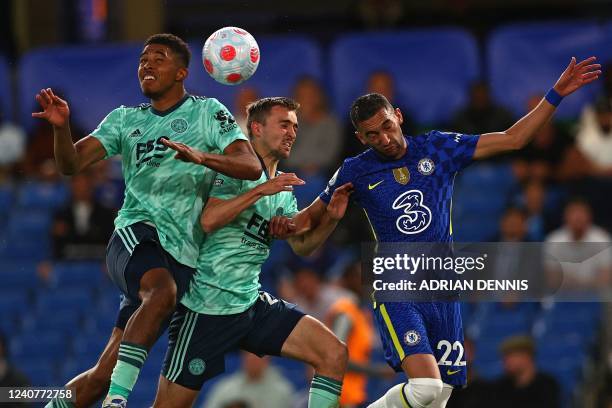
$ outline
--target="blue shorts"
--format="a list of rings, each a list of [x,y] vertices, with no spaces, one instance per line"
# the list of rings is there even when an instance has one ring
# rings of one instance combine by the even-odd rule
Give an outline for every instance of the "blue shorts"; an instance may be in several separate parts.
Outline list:
[[[177,288],[177,303],[182,298],[196,270],[178,262],[161,246],[156,228],[142,222],[138,222],[122,229],[116,229],[111,237],[107,248],[106,257],[107,268],[110,278],[122,293],[120,307],[115,326],[119,328],[124,329],[130,317],[140,305],[141,301],[138,294],[140,289],[140,280],[146,271],[156,268],[164,268],[170,271],[175,281]]]
[[[414,354],[432,354],[438,363],[442,381],[457,388],[466,385],[467,374],[463,343],[464,341],[459,302],[390,302],[376,305],[375,314],[385,353],[385,357],[390,366],[398,372],[402,371],[401,364],[405,357]]]
[[[230,315],[210,315],[193,312],[181,304],[177,308],[169,328],[169,344],[162,369],[162,375],[172,382],[194,390],[200,390],[205,381],[225,371],[225,354],[238,349],[245,350],[258,355],[280,355],[282,346],[304,314],[295,305],[273,297],[265,292],[261,292],[255,303],[244,312]]]

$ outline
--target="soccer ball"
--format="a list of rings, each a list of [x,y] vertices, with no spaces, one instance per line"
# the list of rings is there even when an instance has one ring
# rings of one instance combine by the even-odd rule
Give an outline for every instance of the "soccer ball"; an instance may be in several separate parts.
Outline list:
[[[224,27],[213,33],[205,42],[202,52],[202,58],[205,69],[213,79],[220,83],[228,85],[236,85],[245,81],[253,75],[258,66],[260,58],[259,48],[257,43],[253,36],[246,31],[236,27]]]

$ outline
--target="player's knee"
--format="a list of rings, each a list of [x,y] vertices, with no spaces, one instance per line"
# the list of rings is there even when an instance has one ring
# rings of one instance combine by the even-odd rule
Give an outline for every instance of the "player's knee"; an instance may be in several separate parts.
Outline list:
[[[348,360],[348,350],[346,345],[338,339],[334,337],[334,339],[327,344],[323,349],[323,354],[319,365],[324,367],[329,368],[335,371],[344,372],[346,368]]]
[[[409,380],[406,388],[408,400],[414,403],[419,407],[429,407],[441,394],[443,390],[443,383],[440,379],[428,378],[415,378]]]
[[[173,312],[176,306],[176,299],[177,293],[175,285],[169,285],[156,288],[150,291],[146,299],[143,299],[143,306],[152,312],[161,316],[166,316]]]

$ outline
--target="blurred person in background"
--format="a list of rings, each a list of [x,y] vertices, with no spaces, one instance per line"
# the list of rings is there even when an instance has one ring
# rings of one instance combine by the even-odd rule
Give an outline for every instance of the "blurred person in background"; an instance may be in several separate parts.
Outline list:
[[[501,378],[493,383],[491,396],[495,401],[494,406],[498,408],[559,408],[561,404],[560,388],[557,382],[552,376],[538,371],[535,361],[535,346],[532,338],[527,336],[514,336],[505,340],[500,347],[503,362],[504,374]]]
[[[593,165],[592,175],[597,176],[612,177],[612,97],[606,96],[601,96],[593,106],[587,106],[584,110],[579,123],[576,138],[577,145],[580,150]]]
[[[21,159],[25,150],[26,140],[26,134],[22,128],[6,120],[4,113],[0,111],[0,185],[10,181],[12,178],[12,166]]]
[[[347,266],[339,280],[339,286],[347,290],[348,292],[331,305],[325,320],[334,333],[339,339],[347,344],[349,359],[343,385],[342,393],[340,397],[340,408],[352,408],[361,407],[368,400],[367,389],[368,377],[395,378],[395,373],[385,364],[372,364],[370,360],[370,354],[376,340],[372,316],[365,300],[362,295],[361,268],[361,262],[354,262]]]
[[[311,175],[326,173],[336,164],[341,152],[343,143],[340,124],[334,113],[330,111],[327,97],[324,90],[319,81],[312,77],[302,77],[296,84],[293,90],[293,98],[301,105],[298,113],[300,138],[297,139],[292,149],[291,155],[284,165],[290,168],[299,170],[306,180]]]
[[[484,82],[476,82],[471,86],[468,104],[466,107],[458,111],[452,121],[452,128],[459,132],[467,134],[479,134],[496,131],[499,129],[505,129],[511,126],[514,122],[513,115],[507,110],[494,102],[491,97],[488,85]]]
[[[513,168],[515,175],[519,182],[526,183],[533,181],[545,183],[564,180],[578,177],[581,173],[580,167],[584,159],[576,156],[577,151],[574,139],[553,121],[549,121],[537,131],[532,141],[522,150],[513,154]],[[542,98],[540,93],[529,98],[527,104],[527,112],[533,110]]]
[[[602,228],[593,224],[591,207],[588,202],[580,198],[574,198],[567,203],[564,210],[564,223],[562,227],[550,233],[546,238],[546,250],[549,255],[563,263],[548,263],[547,270],[552,285],[562,284],[565,290],[574,291],[586,290],[591,291],[607,288],[611,281],[612,259],[605,243],[609,243],[611,239],[609,233]],[[561,277],[563,282],[558,282]]]
[[[101,205],[94,198],[94,186],[92,177],[87,171],[73,176],[70,181],[71,193],[71,198],[67,205],[55,213],[52,228],[53,255],[56,260],[104,260],[106,244],[113,232],[113,222],[116,212]]]
[[[240,127],[244,134],[248,134],[247,121],[247,106],[251,103],[258,99],[259,92],[254,87],[242,85],[239,89],[235,97],[234,104],[234,118],[236,122]]]
[[[299,305],[300,309],[318,319],[324,322],[333,304],[343,297],[349,295],[348,291],[330,284],[324,279],[324,273],[307,266],[302,266],[295,270],[293,274],[293,296],[290,300]]]
[[[8,343],[6,338],[0,331],[0,387],[9,387],[13,388],[18,387],[29,387],[31,384],[27,377],[16,367],[9,361],[9,356]],[[27,408],[31,407],[31,404],[25,404],[21,402],[9,403],[8,401],[0,404],[3,408]]]
[[[529,241],[542,241],[547,233],[550,232],[552,221],[551,216],[545,208],[546,200],[546,189],[543,183],[537,180],[532,180],[524,186],[520,199],[520,205],[525,209],[527,218],[527,236]]]
[[[475,343],[472,338],[466,337],[464,341],[465,355],[467,363],[467,387],[455,390],[446,407],[447,408],[490,408],[493,396],[491,383],[481,377],[473,363],[477,352]]]
[[[210,390],[210,394],[201,408],[222,408],[236,406],[240,402],[251,408],[291,408],[294,395],[293,386],[287,381],[279,370],[270,364],[270,357],[259,357],[254,354],[245,351],[241,352],[242,366],[240,370],[221,379]]]

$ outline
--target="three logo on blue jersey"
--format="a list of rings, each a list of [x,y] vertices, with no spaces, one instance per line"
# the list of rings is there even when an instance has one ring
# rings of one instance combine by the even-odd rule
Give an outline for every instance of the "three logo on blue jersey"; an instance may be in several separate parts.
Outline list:
[[[432,217],[431,211],[423,202],[423,193],[419,190],[414,189],[405,192],[396,198],[392,205],[393,210],[403,210],[403,214],[396,220],[396,226],[399,231],[404,234],[416,234],[424,231],[430,225]]]

